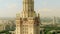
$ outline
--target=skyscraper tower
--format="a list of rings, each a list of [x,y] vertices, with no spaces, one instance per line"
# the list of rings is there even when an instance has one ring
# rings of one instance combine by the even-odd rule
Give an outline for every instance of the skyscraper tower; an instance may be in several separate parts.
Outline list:
[[[39,15],[38,13],[38,17],[36,14],[34,10],[34,0],[23,0],[23,12],[22,10],[21,14],[17,14],[16,17],[16,34],[40,34],[39,31],[40,28],[39,27],[40,20]]]
[[[32,17],[36,15],[34,9],[34,0],[23,0],[23,8],[22,17],[25,17],[23,18],[28,17]]]

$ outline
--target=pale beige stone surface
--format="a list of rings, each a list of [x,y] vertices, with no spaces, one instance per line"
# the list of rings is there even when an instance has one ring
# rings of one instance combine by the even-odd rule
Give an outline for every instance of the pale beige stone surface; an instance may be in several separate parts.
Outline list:
[[[39,23],[40,23],[38,15],[37,17],[36,14],[34,10],[34,0],[23,0],[23,12],[22,10],[21,14],[17,14],[16,19],[16,34],[40,34],[39,31],[40,33],[39,27]]]

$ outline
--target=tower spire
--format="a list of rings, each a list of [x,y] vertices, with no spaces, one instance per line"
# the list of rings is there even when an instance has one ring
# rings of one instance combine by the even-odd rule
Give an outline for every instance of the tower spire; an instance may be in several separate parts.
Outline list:
[[[23,17],[33,17],[35,15],[34,8],[34,0],[23,0]]]
[[[27,12],[28,11],[34,11],[34,0],[23,0],[23,11]]]

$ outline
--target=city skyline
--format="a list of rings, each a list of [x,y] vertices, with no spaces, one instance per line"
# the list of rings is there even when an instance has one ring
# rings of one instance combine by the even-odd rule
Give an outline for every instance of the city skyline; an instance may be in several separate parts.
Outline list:
[[[59,5],[60,1],[59,3],[60,0],[35,0],[35,11],[40,13],[40,15],[45,17],[46,16],[59,16],[60,12],[60,3]],[[0,17],[15,17],[17,15],[15,14],[22,11],[22,0],[0,0]]]

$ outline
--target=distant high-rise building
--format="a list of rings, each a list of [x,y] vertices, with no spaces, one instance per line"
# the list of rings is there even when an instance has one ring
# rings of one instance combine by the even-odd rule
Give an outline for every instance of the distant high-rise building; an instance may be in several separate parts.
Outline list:
[[[34,10],[34,0],[23,0],[23,10],[19,15],[19,12],[16,16],[16,34],[40,34],[40,29],[39,31],[40,27],[39,28],[40,19],[39,15],[38,13],[38,17]]]

